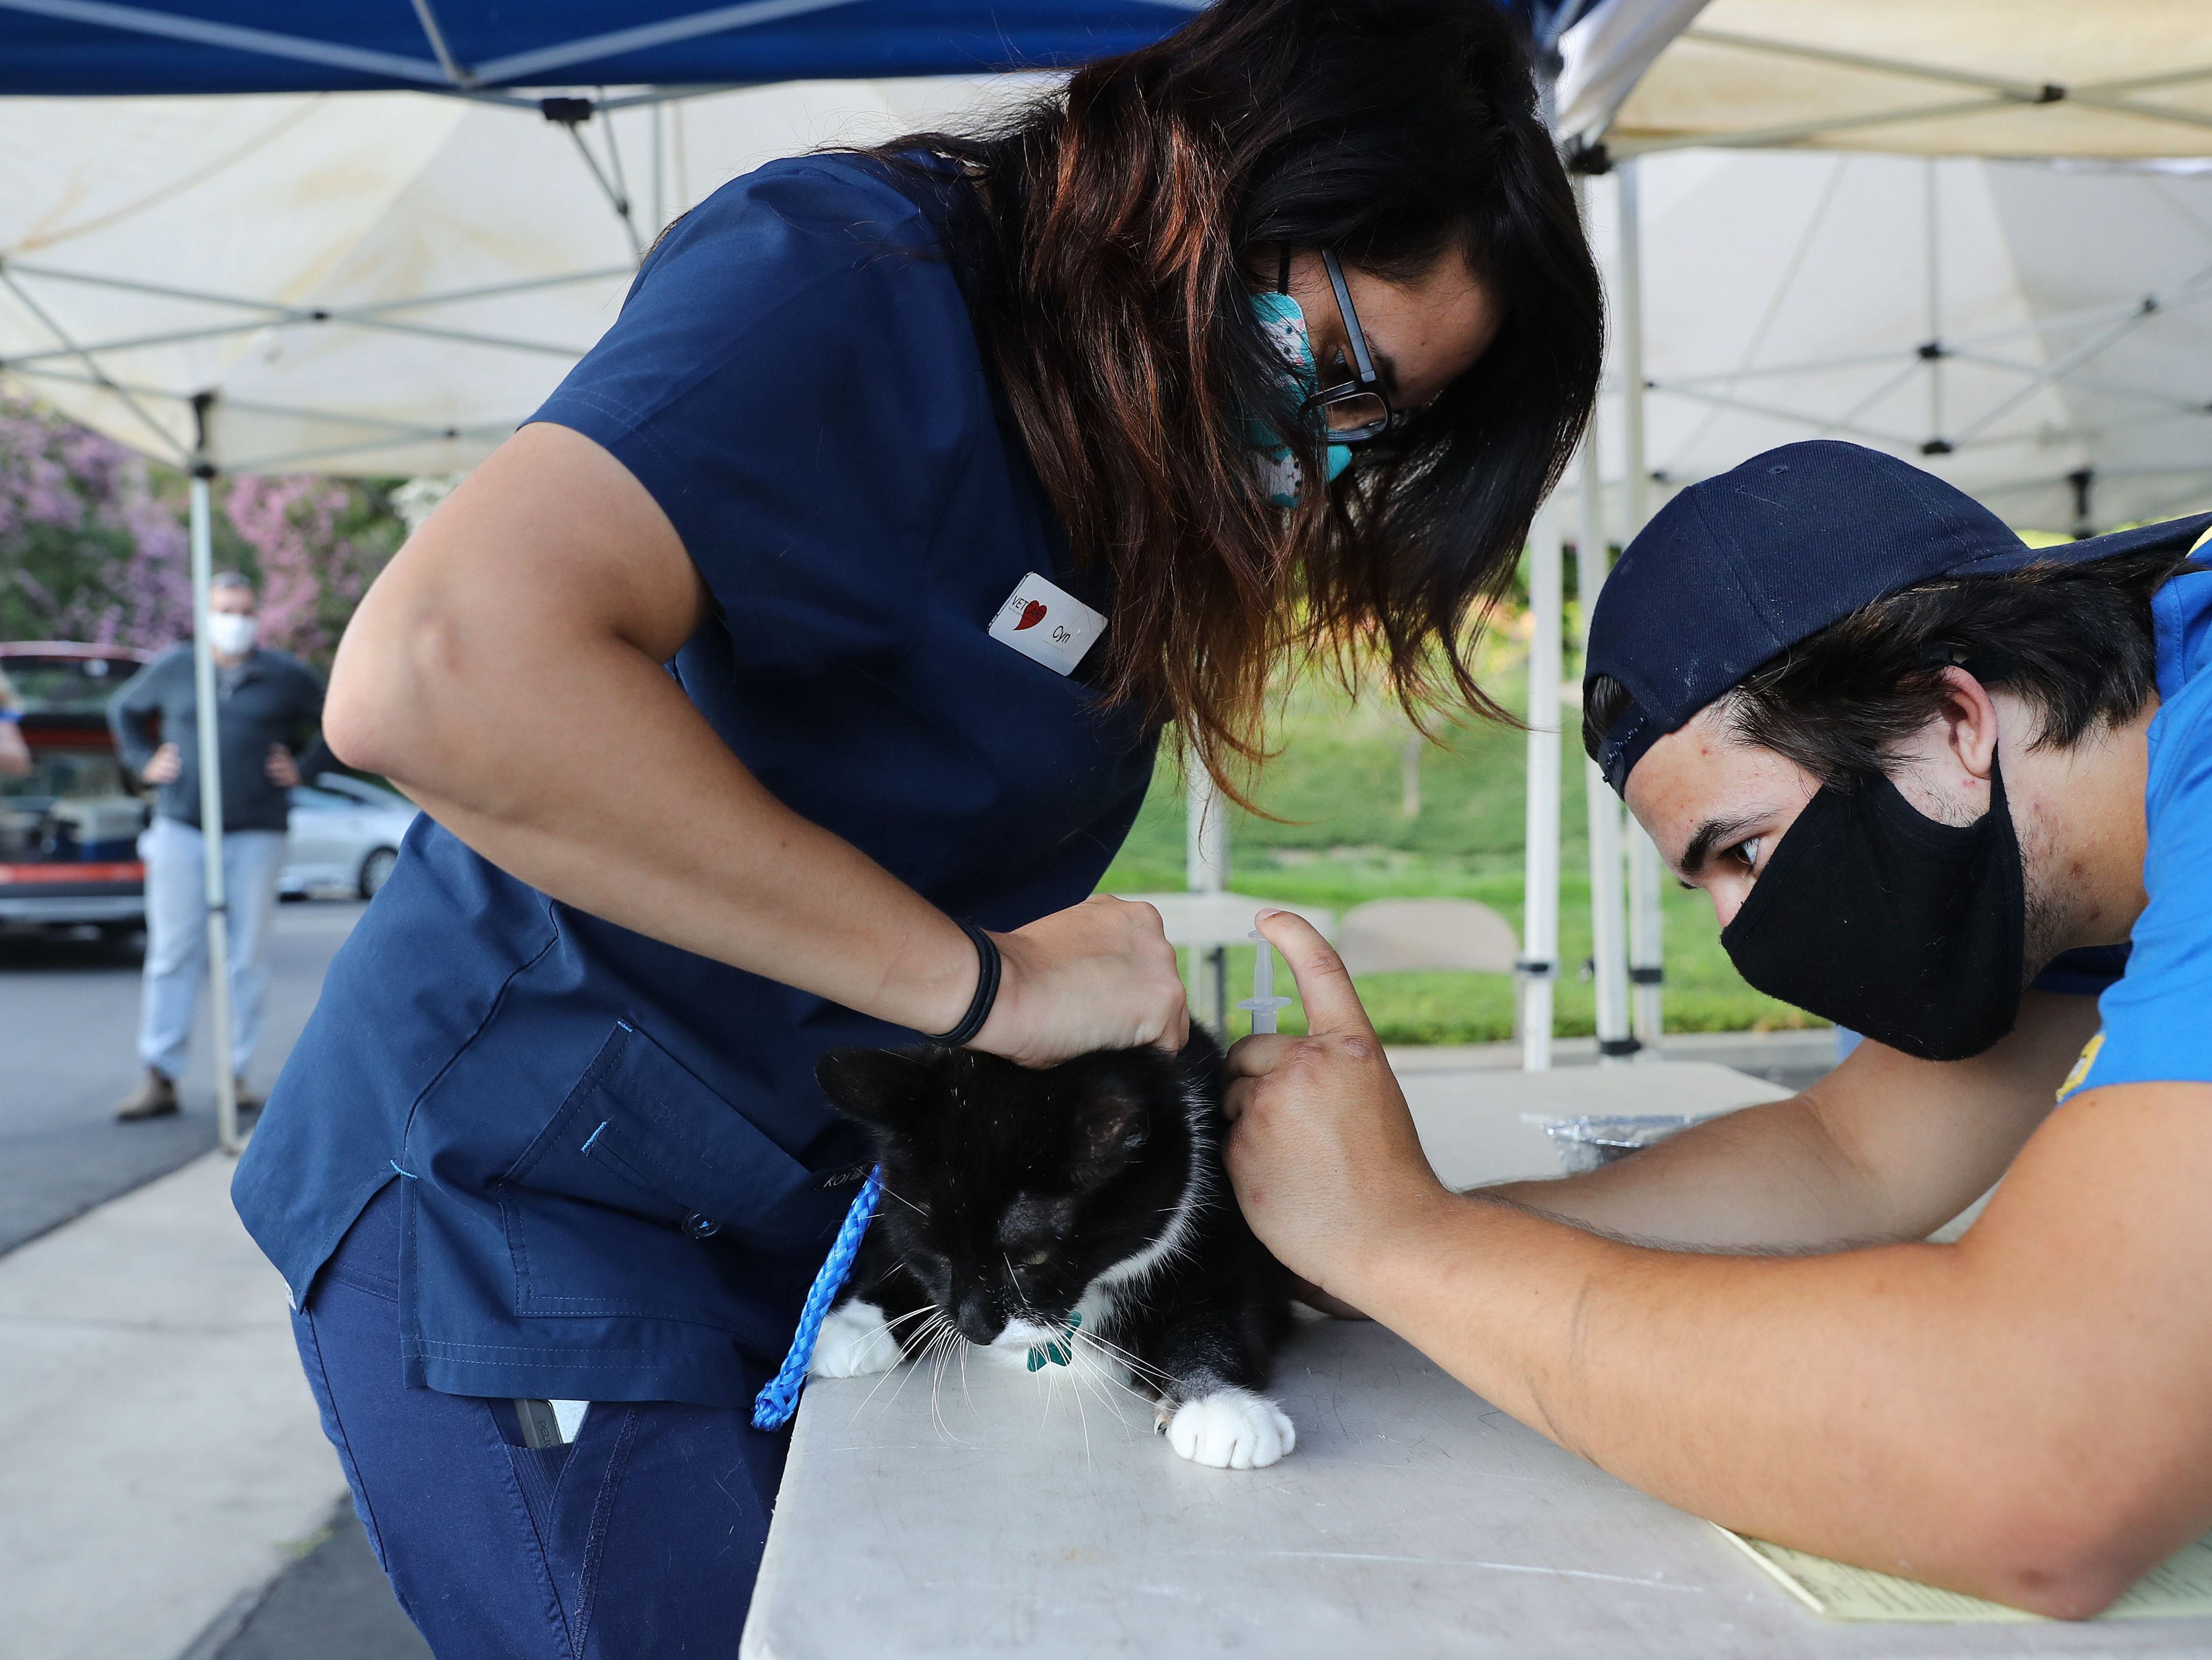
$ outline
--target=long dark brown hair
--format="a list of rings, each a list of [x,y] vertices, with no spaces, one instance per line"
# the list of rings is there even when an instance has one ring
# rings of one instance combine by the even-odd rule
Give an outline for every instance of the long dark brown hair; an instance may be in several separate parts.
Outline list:
[[[1492,0],[1222,0],[1153,47],[1087,66],[1051,94],[982,133],[911,135],[873,152],[888,162],[926,151],[957,159],[977,182],[980,208],[962,247],[980,339],[1079,562],[1109,569],[1115,586],[1104,690],[1182,726],[1203,764],[1230,789],[1261,751],[1269,678],[1285,659],[1322,659],[1347,678],[1370,654],[1410,712],[1456,694],[1487,715],[1502,713],[1476,684],[1467,658],[1475,625],[1510,579],[1535,508],[1563,470],[1594,401],[1603,342],[1600,284],[1513,26]],[[1255,481],[1255,423],[1293,447],[1309,479],[1325,477],[1324,458],[1249,303],[1255,261],[1269,247],[1335,251],[1346,265],[1401,280],[1459,250],[1503,312],[1499,333],[1481,360],[1411,420],[1362,447],[1352,470],[1288,512],[1270,506]]]

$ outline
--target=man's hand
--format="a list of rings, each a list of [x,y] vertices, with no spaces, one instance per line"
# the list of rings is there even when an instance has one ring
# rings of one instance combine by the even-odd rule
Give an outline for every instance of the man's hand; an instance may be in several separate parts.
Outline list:
[[[294,757],[286,746],[281,744],[272,744],[264,763],[264,770],[269,780],[277,787],[287,790],[297,787],[302,780]]]
[[[0,777],[19,777],[27,775],[32,769],[31,756],[15,721],[0,721]]]
[[[163,787],[175,781],[182,773],[181,752],[174,742],[164,742],[155,751],[140,775],[146,784]]]
[[[1231,1051],[1225,1110],[1233,1125],[1225,1158],[1244,1214],[1262,1242],[1294,1273],[1330,1294],[1358,1303],[1358,1267],[1393,1237],[1422,1227],[1454,1201],[1426,1162],[1402,1094],[1340,958],[1311,925],[1291,912],[1273,912],[1260,917],[1260,929],[1281,953],[1297,979],[1310,1030],[1308,1037],[1263,1035],[1245,1038]]]

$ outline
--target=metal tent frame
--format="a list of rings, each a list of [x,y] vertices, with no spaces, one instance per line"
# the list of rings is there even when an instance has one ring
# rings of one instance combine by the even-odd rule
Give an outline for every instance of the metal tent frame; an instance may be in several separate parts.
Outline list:
[[[1676,137],[1577,139],[1584,149],[1601,143],[1617,159],[1690,147],[1765,148],[1800,144],[1852,131],[1918,123],[1950,121],[2021,108],[2051,108],[2068,104],[2133,119],[2212,130],[2212,114],[2178,106],[2146,101],[2139,94],[2194,84],[2212,87],[2212,61],[2155,74],[2076,84],[2032,83],[1960,67],[1927,64],[1692,25],[1674,40],[1787,61],[1809,62],[1945,87],[1964,94],[1931,102],[1881,105],[1855,112],[1728,132],[1701,132]]]

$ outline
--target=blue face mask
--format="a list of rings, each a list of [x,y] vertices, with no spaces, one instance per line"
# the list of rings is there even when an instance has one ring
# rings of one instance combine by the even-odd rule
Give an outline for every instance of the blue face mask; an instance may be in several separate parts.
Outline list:
[[[1285,292],[1264,292],[1249,296],[1265,335],[1284,359],[1303,398],[1318,388],[1318,379],[1307,323],[1297,303]],[[1271,503],[1280,508],[1295,507],[1303,489],[1305,477],[1297,455],[1268,427],[1256,421],[1250,423],[1258,475]],[[1328,481],[1333,482],[1351,465],[1351,446],[1334,442],[1326,446]]]

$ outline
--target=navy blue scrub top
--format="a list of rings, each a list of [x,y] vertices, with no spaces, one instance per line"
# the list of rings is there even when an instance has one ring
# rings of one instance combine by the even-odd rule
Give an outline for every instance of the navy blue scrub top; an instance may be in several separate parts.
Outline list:
[[[646,261],[615,325],[534,417],[582,432],[621,459],[666,512],[712,595],[713,614],[671,666],[692,703],[755,776],[792,809],[848,840],[950,914],[1002,931],[1090,895],[1134,818],[1151,775],[1153,741],[1137,716],[987,635],[994,611],[1032,570],[1111,615],[1111,593],[1070,567],[1065,538],[987,375],[961,289],[932,222],[965,185],[910,182],[858,157],[778,161],[723,188],[672,228]],[[390,1180],[406,1178],[401,1284],[405,1374],[411,1383],[472,1395],[745,1404],[733,1351],[780,1359],[807,1286],[865,1169],[866,1145],[820,1097],[812,1067],[829,1047],[912,1042],[915,1034],[585,915],[503,873],[425,817],[343,950],[238,1169],[233,1195],[246,1225],[300,1299],[361,1209]]]

